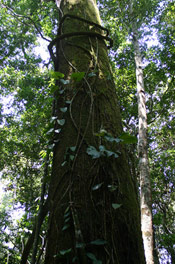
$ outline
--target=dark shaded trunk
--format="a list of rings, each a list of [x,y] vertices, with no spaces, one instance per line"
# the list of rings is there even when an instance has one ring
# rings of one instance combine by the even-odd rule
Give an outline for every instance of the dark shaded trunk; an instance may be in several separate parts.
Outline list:
[[[77,18],[67,17],[62,25],[59,34],[65,34],[71,32],[97,32],[96,36],[91,34],[79,36],[63,38],[54,42],[56,46],[55,70],[65,74],[64,79],[71,82],[59,81],[56,93],[55,115],[57,118],[55,126],[55,142],[52,173],[49,192],[50,206],[50,213],[45,264],[68,263],[96,263],[95,259],[102,261],[97,263],[134,264],[145,264],[140,227],[140,213],[136,195],[132,181],[123,144],[113,142],[114,138],[118,137],[122,132],[121,119],[117,102],[116,93],[108,58],[106,44],[102,37],[97,36],[106,33],[94,23],[100,24],[100,21],[97,8],[94,0],[69,0],[61,2],[61,11],[64,15],[68,14],[77,16],[93,22],[90,24]],[[84,72],[85,74],[81,81],[76,81],[76,74],[70,78],[72,73]]]

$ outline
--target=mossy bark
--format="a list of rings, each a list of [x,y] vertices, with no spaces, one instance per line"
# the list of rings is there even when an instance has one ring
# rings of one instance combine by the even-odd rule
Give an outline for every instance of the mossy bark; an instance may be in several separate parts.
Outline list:
[[[130,264],[145,264],[140,227],[139,206],[131,177],[123,144],[106,141],[103,136],[97,136],[100,130],[104,129],[114,137],[118,137],[122,132],[121,119],[113,80],[107,53],[106,43],[102,39],[86,36],[78,36],[66,39],[57,43],[57,57],[59,61],[59,66],[56,70],[65,74],[65,79],[69,80],[72,72],[85,72],[85,76],[80,82],[72,81],[64,86],[60,81],[56,97],[56,114],[59,120],[64,119],[65,123],[62,127],[57,123],[55,127],[55,142],[53,162],[53,168],[49,191],[50,207],[50,213],[45,264],[68,263],[95,263],[90,258],[97,258],[101,263]],[[69,14],[77,15],[96,23],[100,23],[99,16],[95,1],[91,0],[63,0],[60,7],[64,15]],[[97,27],[75,19],[67,18],[64,22],[61,33],[84,31],[91,31],[105,34]],[[95,159],[86,153],[89,146],[93,146],[98,150],[103,145],[107,149],[119,154],[119,158],[103,156]],[[119,209],[114,209],[112,204],[120,204]],[[67,112],[61,112],[64,107],[68,107]],[[70,149],[75,146],[76,150]],[[56,132],[61,129],[60,133]]]

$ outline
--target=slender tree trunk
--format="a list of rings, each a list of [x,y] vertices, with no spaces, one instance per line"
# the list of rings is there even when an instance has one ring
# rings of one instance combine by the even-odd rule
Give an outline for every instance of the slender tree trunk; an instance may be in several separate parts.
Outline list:
[[[147,264],[154,264],[153,251],[153,236],[152,213],[152,205],[151,186],[150,181],[149,166],[147,148],[147,118],[145,98],[144,79],[143,75],[142,62],[142,58],[139,45],[139,40],[137,26],[135,20],[132,21],[133,42],[135,57],[136,72],[137,90],[138,106],[139,128],[138,150],[139,158],[140,183],[140,187],[141,217],[141,222],[142,234],[144,245],[145,255]],[[132,3],[131,5],[131,14],[132,12]]]
[[[50,211],[45,264],[68,263],[98,263],[105,263],[126,264],[145,264],[140,225],[139,206],[127,163],[127,159],[123,145],[111,141],[122,133],[121,120],[112,76],[107,54],[106,42],[98,35],[105,35],[105,30],[101,29],[99,15],[95,0],[63,0],[60,6],[62,15],[73,15],[62,18],[58,37],[55,41],[56,49],[55,70],[64,73],[64,80],[58,82],[58,90],[56,91],[55,116],[57,120],[55,128],[53,167],[49,191]],[[91,34],[64,38],[63,34],[82,31]],[[79,72],[85,75],[78,81],[75,76],[80,76]],[[90,23],[75,17],[75,15],[92,22]],[[62,41],[59,37],[61,33]]]
[[[154,260],[154,264],[160,264],[158,254],[158,250],[156,245],[155,236],[155,231],[153,226],[153,248],[154,248],[153,252]]]

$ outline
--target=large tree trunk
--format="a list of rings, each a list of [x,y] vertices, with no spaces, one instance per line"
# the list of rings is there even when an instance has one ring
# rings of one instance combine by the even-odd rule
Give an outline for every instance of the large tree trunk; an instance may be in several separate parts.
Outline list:
[[[141,222],[142,234],[144,246],[146,261],[147,264],[154,264],[153,249],[153,235],[152,212],[152,200],[150,179],[149,166],[147,148],[147,116],[145,98],[144,79],[143,75],[142,62],[142,58],[139,45],[139,40],[137,27],[135,19],[132,22],[133,42],[135,57],[136,72],[137,90],[138,107],[139,127],[138,149],[139,161],[140,183],[140,192],[141,214]],[[131,10],[131,14],[133,13],[132,6],[133,1],[131,1],[130,6]]]
[[[50,205],[49,226],[48,231],[45,264],[68,263],[96,263],[95,258],[102,261],[97,263],[134,264],[145,264],[140,227],[139,207],[130,173],[124,148],[122,144],[110,142],[122,132],[121,120],[116,97],[115,89],[107,54],[106,42],[98,35],[106,34],[101,28],[94,24],[89,24],[85,21],[71,17],[67,17],[62,25],[59,35],[74,32],[97,32],[96,36],[91,34],[64,38],[55,40],[56,52],[55,70],[65,74],[64,79],[69,80],[72,73],[79,72],[86,72],[81,81],[76,81],[76,76],[67,84],[61,84],[65,81],[59,82],[56,94],[55,114],[58,121],[55,126],[55,142],[52,173],[49,192]],[[100,24],[99,14],[94,0],[69,0],[60,2],[61,14],[75,15],[95,23]],[[104,147],[112,152],[117,153],[119,157],[107,156],[107,152],[103,151]],[[91,148],[91,155],[86,152],[91,145],[99,152]],[[99,133],[102,129],[108,132]],[[112,134],[105,138],[106,133]],[[101,156],[95,158],[100,152]]]

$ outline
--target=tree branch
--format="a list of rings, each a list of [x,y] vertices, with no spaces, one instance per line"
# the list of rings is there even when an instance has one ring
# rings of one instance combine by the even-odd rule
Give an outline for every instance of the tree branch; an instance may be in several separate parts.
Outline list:
[[[19,18],[23,18],[27,19],[32,22],[32,23],[37,31],[41,37],[43,39],[49,42],[51,41],[51,40],[43,36],[42,32],[41,32],[36,24],[29,16],[18,14],[11,8],[3,3],[2,5],[1,3],[1,6],[8,9],[11,13],[10,15],[17,18],[19,22],[24,24],[28,26],[31,26],[27,24],[19,19]]]

